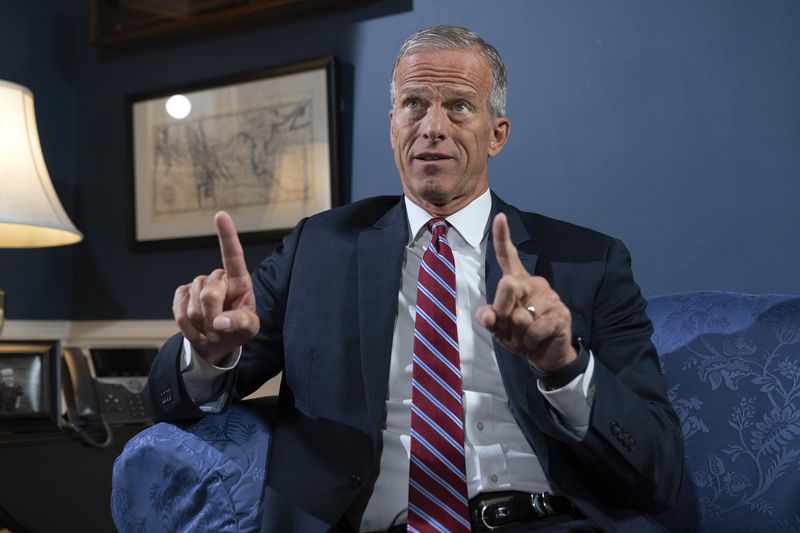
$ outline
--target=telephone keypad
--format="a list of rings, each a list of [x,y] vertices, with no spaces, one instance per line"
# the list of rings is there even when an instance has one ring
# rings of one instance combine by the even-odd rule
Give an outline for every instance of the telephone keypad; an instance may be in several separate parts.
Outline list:
[[[107,418],[110,423],[124,423],[140,421],[149,419],[144,403],[144,393],[134,393],[124,386],[120,384],[102,384],[98,391],[101,404],[101,410],[108,415]]]
[[[128,397],[128,404],[131,414],[132,418],[148,418],[145,408],[143,400],[143,394],[130,394]]]

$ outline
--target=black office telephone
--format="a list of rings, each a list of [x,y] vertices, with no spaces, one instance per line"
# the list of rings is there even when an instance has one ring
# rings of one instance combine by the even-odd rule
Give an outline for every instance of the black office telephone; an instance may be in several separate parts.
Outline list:
[[[150,366],[157,352],[156,348],[134,348],[66,347],[63,352],[62,384],[67,412],[66,427],[76,433],[83,442],[91,446],[103,448],[111,444],[113,438],[110,426],[116,424],[135,424],[149,421],[144,404],[144,391]],[[107,435],[104,441],[97,441],[86,432],[85,428],[102,425]]]

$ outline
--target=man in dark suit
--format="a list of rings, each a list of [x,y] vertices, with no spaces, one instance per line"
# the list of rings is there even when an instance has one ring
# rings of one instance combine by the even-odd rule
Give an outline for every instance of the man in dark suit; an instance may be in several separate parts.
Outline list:
[[[229,403],[250,393],[268,378],[283,372],[267,475],[264,531],[364,531],[392,529],[435,530],[439,520],[409,503],[409,494],[445,508],[440,500],[409,480],[409,458],[418,438],[410,414],[420,417],[412,386],[417,387],[418,291],[425,291],[417,277],[432,241],[427,219],[445,219],[454,272],[458,353],[460,358],[458,423],[463,425],[464,482],[473,529],[507,531],[644,531],[661,529],[647,514],[664,510],[674,501],[682,475],[682,442],[678,421],[668,402],[642,297],[631,276],[629,255],[621,242],[584,228],[515,209],[488,191],[488,159],[502,151],[511,129],[505,109],[505,68],[495,49],[465,28],[438,26],[412,34],[398,54],[392,78],[391,141],[405,196],[367,199],[302,220],[280,248],[249,275],[231,217],[222,212],[215,217],[224,267],[176,289],[173,311],[181,333],[163,347],[153,367],[149,384],[151,409],[158,420],[184,420],[225,409]]]

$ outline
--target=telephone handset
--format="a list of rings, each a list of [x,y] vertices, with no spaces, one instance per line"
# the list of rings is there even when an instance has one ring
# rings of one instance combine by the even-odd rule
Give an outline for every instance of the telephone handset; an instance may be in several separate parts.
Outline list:
[[[150,421],[144,406],[144,390],[150,365],[158,350],[149,348],[92,348],[70,347],[64,349],[62,378],[69,425],[84,443],[97,447],[107,447],[111,441],[111,424],[145,423]],[[106,442],[96,442],[83,431],[83,427],[103,424],[107,434]]]
[[[76,423],[82,420],[84,424],[98,421],[98,414],[97,401],[88,363],[80,349],[74,348],[66,348],[63,353],[63,360],[66,367],[62,373],[63,379],[63,385],[69,420]]]
[[[82,443],[97,448],[107,448],[113,441],[113,433],[105,418],[99,415],[96,396],[87,360],[80,349],[72,348],[65,348],[62,354],[62,388],[64,395],[64,400],[67,410],[67,419],[64,426],[75,434]],[[105,431],[106,437],[103,441],[96,440],[84,430],[84,426],[102,424]]]

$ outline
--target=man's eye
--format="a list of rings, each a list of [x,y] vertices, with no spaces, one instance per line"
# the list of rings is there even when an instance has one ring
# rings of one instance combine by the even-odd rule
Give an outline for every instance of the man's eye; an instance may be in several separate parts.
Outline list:
[[[412,110],[416,110],[422,107],[422,102],[418,99],[411,99],[406,102],[406,107],[407,107]]]
[[[463,102],[458,102],[453,105],[453,110],[457,112],[465,112],[469,111],[469,107],[467,103]]]

